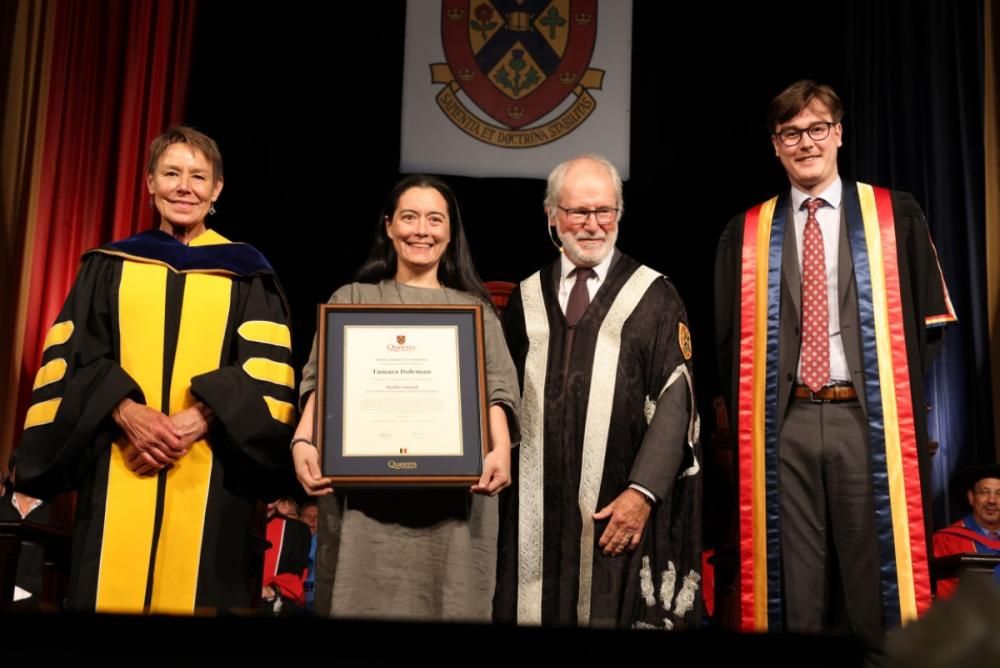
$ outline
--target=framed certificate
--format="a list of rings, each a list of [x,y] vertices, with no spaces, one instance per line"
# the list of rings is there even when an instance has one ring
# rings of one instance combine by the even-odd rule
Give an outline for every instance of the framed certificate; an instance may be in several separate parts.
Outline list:
[[[323,475],[334,478],[334,487],[352,486],[472,485],[479,479],[487,446],[487,425],[482,307],[478,305],[379,305],[327,304],[319,306],[316,438]]]

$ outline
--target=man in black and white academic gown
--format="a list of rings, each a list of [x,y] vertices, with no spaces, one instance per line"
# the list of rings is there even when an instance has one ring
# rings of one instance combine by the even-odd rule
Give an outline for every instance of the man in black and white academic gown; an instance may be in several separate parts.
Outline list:
[[[692,351],[684,305],[669,280],[614,249],[622,208],[621,181],[614,167],[600,156],[587,156],[561,164],[550,174],[546,205],[549,222],[563,243],[560,258],[522,282],[513,292],[504,316],[505,331],[523,390],[522,439],[513,462],[515,481],[502,506],[495,617],[517,623],[672,628],[696,622],[700,614],[700,473],[692,374]]]

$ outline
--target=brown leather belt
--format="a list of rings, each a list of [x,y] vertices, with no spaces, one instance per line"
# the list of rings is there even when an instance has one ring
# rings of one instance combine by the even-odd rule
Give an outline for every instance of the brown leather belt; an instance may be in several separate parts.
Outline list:
[[[795,399],[806,400],[816,403],[833,403],[853,401],[857,400],[857,394],[855,388],[851,385],[847,384],[841,385],[831,385],[823,387],[819,392],[814,392],[806,385],[799,384],[794,386],[793,391],[793,396]]]

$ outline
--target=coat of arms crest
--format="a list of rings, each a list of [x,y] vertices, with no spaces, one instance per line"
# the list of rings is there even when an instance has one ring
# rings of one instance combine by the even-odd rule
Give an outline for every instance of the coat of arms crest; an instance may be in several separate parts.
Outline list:
[[[525,148],[543,145],[560,138],[581,125],[597,106],[588,89],[601,89],[604,71],[588,68],[594,49],[597,27],[597,0],[442,0],[442,43],[447,62],[431,65],[433,83],[446,85],[436,97],[438,105],[453,123],[469,135],[488,144],[509,148]]]

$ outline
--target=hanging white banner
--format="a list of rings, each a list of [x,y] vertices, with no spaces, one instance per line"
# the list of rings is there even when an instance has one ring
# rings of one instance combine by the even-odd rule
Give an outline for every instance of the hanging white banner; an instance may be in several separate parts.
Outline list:
[[[544,177],[560,161],[586,153],[603,153],[628,179],[632,0],[410,0],[407,7],[400,171],[496,177]]]

